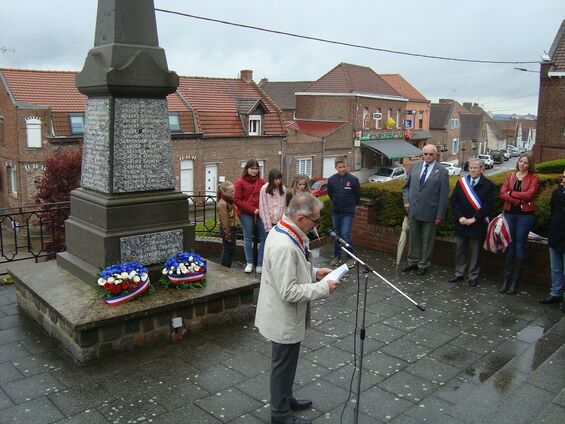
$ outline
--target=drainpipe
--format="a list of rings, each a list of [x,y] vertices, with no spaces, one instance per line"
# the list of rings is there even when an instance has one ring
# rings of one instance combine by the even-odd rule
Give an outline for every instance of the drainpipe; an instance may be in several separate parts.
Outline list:
[[[283,172],[284,166],[284,142],[288,140],[286,136],[281,138],[280,147],[279,153],[280,161],[279,169]],[[288,188],[288,173],[286,172],[284,173],[283,173],[285,180],[285,184]]]
[[[326,142],[325,137],[322,137],[321,142],[321,150],[322,154],[321,155],[321,175],[319,176],[323,177],[324,173],[324,168],[325,150],[325,146]]]

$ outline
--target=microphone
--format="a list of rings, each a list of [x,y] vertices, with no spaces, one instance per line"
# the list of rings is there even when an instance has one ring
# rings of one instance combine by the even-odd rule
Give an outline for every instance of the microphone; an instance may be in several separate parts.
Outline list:
[[[330,229],[326,229],[325,232],[326,234],[332,238],[337,241],[342,245],[347,248],[351,248],[353,247],[344,240],[337,235],[334,231]]]

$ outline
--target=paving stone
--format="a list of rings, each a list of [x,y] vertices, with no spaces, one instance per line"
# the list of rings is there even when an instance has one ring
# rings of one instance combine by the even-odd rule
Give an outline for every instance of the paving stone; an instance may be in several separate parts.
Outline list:
[[[166,410],[158,404],[152,399],[146,396],[135,399],[115,399],[96,407],[96,410],[108,420],[112,422],[137,422],[153,420],[160,415],[166,413]]]
[[[315,419],[313,421],[314,424],[334,424],[353,423],[355,419],[355,412],[354,408],[348,406],[343,412],[343,406],[333,409],[330,411],[326,412]],[[358,418],[358,424],[372,424],[381,423],[381,421],[367,415],[359,411]]]
[[[14,404],[7,394],[2,389],[0,386],[0,410],[7,408],[14,405]]]
[[[454,366],[462,368],[467,366],[475,362],[481,358],[480,354],[475,353],[463,348],[447,343],[449,344],[444,345],[430,353],[430,356],[448,363]]]
[[[29,376],[40,373],[51,371],[62,368],[68,361],[54,352],[46,352],[35,355],[29,355],[12,361],[12,364],[25,376]]]
[[[422,316],[423,312],[419,311],[415,312],[411,311],[403,311],[395,315],[382,320],[382,323],[389,326],[400,329],[407,332],[410,332],[425,324],[429,322],[427,316],[423,315]]]
[[[203,369],[210,366],[210,365],[225,361],[233,357],[233,354],[213,344],[207,343],[190,349],[190,356],[187,355],[187,360],[193,365],[200,369]]]
[[[0,306],[4,306],[13,303],[11,299],[4,295],[0,295]]]
[[[345,403],[348,393],[348,391],[334,385],[324,379],[320,379],[296,390],[294,390],[294,396],[298,399],[308,399],[312,400],[314,409],[323,413],[335,408],[335,405]]]
[[[448,412],[451,408],[451,404],[440,399],[434,396],[429,396],[417,404],[406,411],[405,414],[413,418],[418,422],[424,422],[438,424],[462,424],[464,422],[449,415]]]
[[[261,373],[270,371],[271,361],[270,357],[257,352],[250,351],[246,353],[241,353],[223,362],[227,367],[236,371],[246,377],[252,377]]]
[[[469,331],[463,332],[458,336],[452,339],[449,343],[466,349],[479,354],[485,354],[489,352],[499,344],[500,344],[506,340],[504,338],[488,337],[482,334],[475,332],[471,328]]]
[[[562,390],[565,380],[565,344],[549,357],[549,358],[528,377],[527,382],[536,386],[557,394]]]
[[[0,363],[0,383],[4,383],[20,379],[24,377],[24,375],[18,371],[18,369],[8,362]]]
[[[406,368],[406,371],[410,373],[426,379],[436,384],[442,385],[453,378],[453,377],[461,372],[462,369],[428,356],[421,359]]]
[[[19,313],[18,307],[17,304],[13,303],[11,303],[6,305],[0,306],[0,309],[4,314],[9,315],[15,315]]]
[[[358,369],[353,377],[353,365],[349,364],[337,370],[330,372],[323,376],[324,379],[346,390],[352,389],[353,393],[357,393],[358,379],[359,376]],[[364,391],[374,386],[387,377],[365,369],[364,369],[361,378],[361,391]]]
[[[5,346],[21,341],[29,337],[20,327],[14,327],[16,328],[0,329],[0,345],[4,351]]]
[[[177,357],[171,356],[172,357],[161,358],[147,363],[143,365],[143,372],[149,376],[159,384],[170,384],[190,380],[194,380],[194,376],[199,373],[199,369],[184,361],[178,359]]]
[[[404,360],[409,363],[414,362],[428,354],[432,349],[428,347],[421,345],[416,344],[404,339],[400,339],[394,341],[388,345],[384,346],[381,350],[386,353],[396,357]]]
[[[360,411],[381,421],[386,422],[390,421],[401,413],[406,411],[413,406],[413,403],[407,400],[395,396],[377,387],[374,387],[361,394],[360,405]]]
[[[553,403],[554,403],[563,407],[565,407],[565,388],[560,391],[560,393],[554,398]]]
[[[367,335],[370,337],[388,344],[389,343],[399,338],[405,336],[406,332],[402,330],[388,326],[382,323],[378,323],[368,327],[366,331]]]
[[[112,396],[109,396],[108,394],[101,385],[96,385],[94,386],[76,387],[59,391],[48,396],[52,403],[67,416],[74,416],[86,410],[92,410],[96,407],[112,400]]]
[[[235,371],[230,369],[223,365],[218,365],[202,370],[195,376],[194,383],[211,393],[215,393],[223,390],[230,386],[236,385],[246,379],[245,377]]]
[[[18,314],[14,314],[16,315],[7,315],[0,317],[0,330],[10,329],[11,328],[20,327],[26,324],[26,322],[22,315]]]
[[[375,351],[365,356],[363,363],[363,368],[369,370],[385,377],[389,376],[404,369],[408,364],[407,362],[392,356],[380,351]]]
[[[185,424],[189,423],[208,424],[219,424],[221,422],[196,405],[190,404],[186,406],[166,413],[159,416],[157,420],[152,421],[161,424]]]
[[[53,423],[65,417],[46,397],[29,401],[1,410],[2,418],[2,422],[9,423],[34,424],[44,424]]]
[[[239,417],[238,417],[230,422],[230,424],[264,424],[264,421],[261,420],[253,415],[249,414],[245,414]]]
[[[166,409],[170,411],[183,407],[192,402],[210,395],[210,393],[195,384],[191,381],[186,380],[184,381],[168,382],[161,384],[156,388],[151,390],[151,398]]]
[[[355,353],[360,354],[360,340],[359,335],[351,334],[344,338],[338,339],[331,344],[333,346],[352,353],[357,352]],[[385,344],[384,342],[374,339],[370,337],[365,337],[363,349],[365,355],[383,347]]]
[[[415,402],[419,402],[439,388],[439,386],[429,380],[416,376],[405,371],[401,371],[384,380],[378,384],[379,388],[383,389],[398,397]]]
[[[429,329],[424,326],[416,329],[405,336],[404,335],[404,339],[414,343],[419,344],[430,347],[434,349],[445,344],[454,338],[452,336],[448,335]]]
[[[304,356],[304,359],[306,359],[330,370],[334,370],[354,361],[353,353],[329,346],[326,347],[316,350]]]
[[[322,331],[313,329],[306,331],[306,336],[300,345],[315,351],[322,348],[327,346],[337,339],[337,338]]]
[[[10,382],[1,384],[3,388],[10,397],[16,404],[42,397],[61,390],[65,388],[60,382],[46,372]]]
[[[230,388],[220,392],[212,394],[196,401],[198,405],[218,419],[223,422],[227,422],[232,420],[241,415],[246,414],[261,407],[262,404],[244,393],[234,388]]]
[[[295,380],[295,385],[303,386],[312,382],[326,375],[332,371],[318,364],[303,358],[300,358],[298,362]],[[270,373],[270,369],[264,371],[268,374]]]
[[[236,386],[238,389],[251,396],[255,399],[263,403],[268,403],[270,399],[270,373],[265,373],[256,376],[250,379],[244,381],[240,383]]]
[[[109,422],[104,418],[104,416],[94,409],[89,409],[70,417],[65,418],[61,423],[68,424],[96,424],[105,423]]]
[[[554,404],[550,404],[544,408],[542,412],[537,416],[533,422],[537,423],[552,424],[562,424],[565,418],[565,408]]]

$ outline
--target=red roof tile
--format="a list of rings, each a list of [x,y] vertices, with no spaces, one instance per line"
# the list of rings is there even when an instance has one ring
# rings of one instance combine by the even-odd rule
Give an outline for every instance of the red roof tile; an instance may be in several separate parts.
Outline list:
[[[80,112],[84,111],[87,97],[78,92],[75,85],[75,78],[78,72],[62,71],[47,71],[12,69],[1,69],[0,71],[5,79],[11,92],[18,103],[29,103],[39,105],[49,106],[53,112]]]
[[[354,65],[345,63],[341,63],[305,89],[306,92],[352,93],[358,93],[378,95],[395,96],[400,97],[399,93],[369,67]]]
[[[290,128],[306,134],[318,137],[325,137],[331,134],[340,128],[347,124],[347,122],[333,121],[324,121],[302,120],[297,120],[291,121],[286,125],[289,129]]]
[[[406,80],[399,74],[380,74],[380,77],[388,83],[392,87],[401,95],[413,101],[428,101],[423,95]]]

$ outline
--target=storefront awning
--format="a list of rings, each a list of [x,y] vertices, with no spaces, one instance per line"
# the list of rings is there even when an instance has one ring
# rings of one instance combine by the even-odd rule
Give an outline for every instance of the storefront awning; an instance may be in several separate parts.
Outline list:
[[[423,151],[402,140],[375,140],[373,141],[361,141],[361,145],[383,155],[392,160],[397,160],[406,157],[421,156]]]

